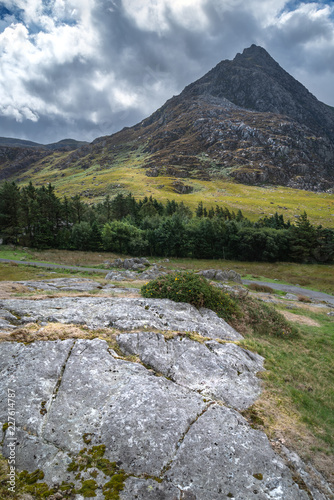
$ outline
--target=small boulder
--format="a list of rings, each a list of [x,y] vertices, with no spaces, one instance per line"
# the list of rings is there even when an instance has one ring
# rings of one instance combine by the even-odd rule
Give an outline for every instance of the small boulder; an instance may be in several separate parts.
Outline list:
[[[289,293],[287,293],[285,297],[285,299],[290,300],[298,300],[298,297],[296,295]]]
[[[202,275],[204,277],[209,280],[215,279],[216,271],[215,269],[211,269],[207,270],[204,270],[199,272],[198,274]]]
[[[151,265],[149,261],[145,258],[143,257],[139,259],[141,264],[145,266],[149,266]]]
[[[226,281],[233,281],[242,284],[242,280],[240,275],[236,272],[232,270],[219,270],[211,269],[207,270],[204,270],[197,273],[203,276],[207,279],[209,280]]]
[[[146,269],[146,266],[142,264],[132,264],[134,265],[130,268],[135,271],[144,270]]]
[[[119,258],[117,259],[116,259],[111,263],[111,267],[115,267],[122,268],[123,266],[123,260]]]

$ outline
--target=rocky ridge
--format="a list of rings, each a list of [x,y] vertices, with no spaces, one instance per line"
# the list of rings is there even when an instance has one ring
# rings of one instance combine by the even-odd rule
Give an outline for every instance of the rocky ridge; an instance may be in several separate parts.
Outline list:
[[[154,500],[218,500],[227,498],[268,499],[308,499],[325,500],[333,497],[330,489],[316,471],[310,472],[297,456],[283,459],[274,452],[265,434],[251,427],[241,413],[257,399],[262,388],[256,374],[263,369],[263,357],[237,346],[242,336],[211,311],[172,301],[137,298],[71,296],[67,297],[21,299],[13,298],[0,301],[0,315],[6,323],[0,325],[5,341],[0,343],[0,369],[2,382],[0,392],[0,437],[4,456],[8,456],[10,429],[2,426],[7,420],[7,388],[15,388],[17,407],[16,436],[17,469],[31,474],[39,468],[43,473],[36,484],[50,486],[50,499],[71,497],[81,500],[85,497]],[[96,283],[86,280],[79,281],[62,279],[25,283],[33,289],[49,290],[57,286],[68,291],[96,289]],[[56,325],[80,327],[97,338],[67,338],[63,340],[41,341],[38,336],[45,329],[57,331]],[[35,332],[36,340],[27,344],[15,341],[23,327]],[[104,328],[113,328],[113,337],[98,338]],[[315,484],[312,474],[324,485],[321,492]]]

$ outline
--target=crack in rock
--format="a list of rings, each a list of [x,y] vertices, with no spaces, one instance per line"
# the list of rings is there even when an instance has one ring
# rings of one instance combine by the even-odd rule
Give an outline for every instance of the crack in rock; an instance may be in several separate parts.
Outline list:
[[[117,335],[117,342],[122,351],[127,354],[138,355],[144,364],[153,368],[156,372],[161,373],[177,384],[215,400],[223,401],[228,405],[238,409],[245,409],[253,404],[261,392],[261,384],[255,373],[263,369],[263,358],[253,353],[249,354],[246,350],[232,343],[222,344],[212,340],[204,343],[195,342],[186,337],[175,337],[166,341],[163,335],[151,332],[137,332]]]
[[[41,437],[43,437],[43,433],[48,420],[48,417],[51,411],[52,406],[57,396],[62,380],[62,378],[66,368],[66,366],[71,355],[73,349],[77,341],[73,341],[72,346],[71,346],[66,359],[65,360],[63,365],[61,368],[60,372],[59,377],[55,386],[51,397],[49,400],[48,404],[43,406],[43,409],[45,409],[44,421],[43,422],[40,433]],[[41,409],[41,413],[43,413],[42,411]]]
[[[211,405],[216,404],[214,403],[216,402],[212,401],[210,403],[206,405],[206,406],[189,424],[187,428],[176,444],[174,453],[172,457],[164,467],[161,472],[159,476],[162,478],[171,467],[174,460],[177,454],[178,450],[188,433],[191,429],[193,425],[197,422],[199,418],[203,416],[206,411],[208,410]]]
[[[120,496],[121,500],[223,500],[230,498],[253,500],[308,500],[308,494],[286,464],[273,450],[265,434],[250,427],[247,422],[235,409],[244,409],[254,402],[261,389],[255,373],[263,369],[263,358],[230,342],[222,344],[214,340],[203,339],[203,343],[196,342],[185,335],[173,337],[168,340],[160,333],[138,331],[118,334],[117,341],[123,352],[136,355],[163,377],[158,377],[142,365],[119,357],[103,339],[72,339],[52,341],[37,341],[28,345],[14,342],[0,343],[0,379],[14,385],[19,405],[17,416],[17,470],[43,470],[47,484],[75,481],[75,473],[67,467],[86,445],[89,435],[89,448],[105,445],[105,459],[117,463],[127,476]],[[53,317],[64,323],[83,322],[97,328],[105,321],[113,321],[120,328],[138,329],[141,323],[154,325],[168,323],[162,330],[191,331],[210,337],[233,341],[242,338],[226,328],[217,316],[205,310],[198,311],[185,304],[177,304],[163,300],[84,298],[80,297],[42,301],[4,300],[2,305],[33,321],[39,318]],[[0,386],[0,421],[4,423],[7,413],[7,385]],[[103,500],[102,487],[106,479],[100,471],[97,476],[97,500]],[[328,500],[318,491],[315,487],[312,491],[314,500]],[[226,406],[219,406],[217,400],[223,400]],[[4,454],[7,440],[6,434],[3,444]]]
[[[245,420],[234,410],[216,405],[211,405],[193,424],[184,438],[170,467],[166,472],[164,477],[183,490],[191,493],[201,500],[214,500],[223,499],[227,497],[251,500],[255,499],[308,500],[308,495],[296,485],[288,468],[280,458],[273,451],[265,434],[250,428]]]

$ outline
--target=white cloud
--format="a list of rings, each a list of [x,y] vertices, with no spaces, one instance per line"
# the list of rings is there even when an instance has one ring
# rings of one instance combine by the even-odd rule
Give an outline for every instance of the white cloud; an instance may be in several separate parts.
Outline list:
[[[51,16],[46,14],[40,1],[22,1],[15,2],[15,6],[24,10],[24,18],[30,20],[36,16],[41,30],[36,33],[20,22],[14,23],[4,29],[0,36],[0,64],[2,70],[0,76],[0,90],[2,97],[1,109],[4,116],[11,117],[18,121],[27,120],[37,121],[40,114],[62,114],[66,117],[66,99],[64,99],[64,90],[60,85],[59,89],[53,88],[49,95],[40,95],[29,90],[29,83],[38,81],[39,85],[46,88],[49,84],[48,70],[78,61],[84,63],[94,56],[98,42],[98,36],[89,21],[90,13],[87,2],[70,1],[67,5],[70,9],[80,7],[83,21],[72,25],[61,23],[57,24]],[[59,14],[65,13],[64,3],[57,0],[53,5]],[[75,83],[75,72],[69,79]],[[66,96],[71,100],[67,88]],[[7,9],[11,2],[6,1]],[[75,93],[76,88],[71,87]]]
[[[171,29],[170,21],[175,20],[182,26],[190,30],[200,31],[208,28],[208,20],[203,10],[203,6],[207,3],[207,0],[179,0],[176,2],[173,0],[149,0],[145,1],[131,0],[123,0],[123,5],[128,16],[132,18],[140,29],[150,31],[154,31],[160,34],[167,32]]]
[[[318,72],[318,77],[322,73],[327,75],[327,79],[334,78],[334,63],[333,59],[334,51],[334,21],[333,16],[334,10],[334,6],[330,6],[313,2],[308,4],[304,3],[300,4],[294,11],[288,12],[283,12],[276,21],[272,25],[269,31],[270,35],[270,46],[276,45],[277,49],[285,59],[288,66],[287,69],[291,71],[296,75],[306,75],[305,84],[312,80],[314,71]]]

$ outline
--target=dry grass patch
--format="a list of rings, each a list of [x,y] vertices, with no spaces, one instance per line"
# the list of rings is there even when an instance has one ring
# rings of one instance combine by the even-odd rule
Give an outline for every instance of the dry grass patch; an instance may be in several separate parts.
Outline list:
[[[298,295],[298,300],[299,302],[308,303],[312,303],[312,301],[309,297],[302,295]]]
[[[252,283],[248,285],[248,288],[253,291],[258,292],[267,293],[271,293],[271,294],[275,292],[271,287],[264,285],[260,285],[256,283]]]
[[[1,282],[0,280],[0,299],[7,299],[17,294],[24,294],[32,292],[26,287],[20,284],[14,282],[6,281]]]
[[[0,341],[8,341],[30,343],[36,341],[50,341],[70,339],[72,338],[77,339],[91,339],[100,337],[102,331],[94,332],[87,327],[69,324],[51,323],[43,327],[41,327],[35,323],[28,323],[23,327],[19,327],[10,333],[8,334],[4,333],[0,333]],[[111,335],[112,331],[108,329],[108,333]]]
[[[120,256],[120,255],[108,252],[104,253],[99,252],[85,251],[57,250],[59,249],[37,250],[30,249],[32,260],[66,265],[90,267],[103,265],[104,261],[112,261]],[[126,256],[122,256],[122,258],[126,258]]]
[[[0,263],[0,282],[7,281],[5,282],[14,281],[26,281],[30,280],[43,279],[43,280],[58,277],[58,278],[71,277],[71,274],[61,269],[54,269],[53,271],[46,269],[37,268],[32,266],[24,265],[23,263],[19,265],[15,264]],[[81,273],[73,272],[73,276],[77,276]]]
[[[328,450],[320,450],[318,440],[310,430],[305,423],[301,421],[299,413],[295,410],[289,398],[284,397],[284,394],[275,393],[264,389],[259,399],[249,408],[242,412],[243,415],[253,428],[264,431],[268,437],[275,451],[284,456],[283,446],[291,451],[295,451],[305,462],[307,471],[313,478],[321,492],[323,488],[319,480],[314,474],[311,468],[306,465],[312,463],[317,470],[326,477],[329,482],[334,486],[334,474],[332,464],[332,456],[328,456]]]
[[[303,325],[305,325],[317,327],[321,327],[320,323],[319,322],[314,320],[309,317],[301,315],[296,314],[288,311],[284,311],[280,310],[281,314],[289,321]]]

